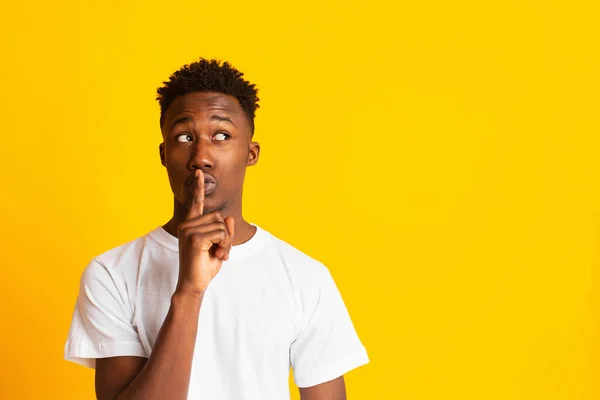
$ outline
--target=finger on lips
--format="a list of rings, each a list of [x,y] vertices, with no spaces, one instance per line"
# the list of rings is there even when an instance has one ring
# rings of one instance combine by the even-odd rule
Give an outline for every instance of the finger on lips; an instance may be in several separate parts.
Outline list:
[[[195,234],[202,234],[218,246],[215,252],[215,257],[225,260],[229,260],[229,253],[232,247],[232,243],[235,229],[235,222],[233,217],[223,218],[219,211],[215,211],[205,215],[204,214],[205,188],[204,177],[202,170],[198,169],[195,172],[194,193],[192,202],[185,220],[178,228],[180,237],[186,237]]]
[[[195,217],[202,216],[204,212],[205,189],[204,176],[202,170],[198,169],[195,172],[194,190],[194,194],[193,198],[192,203],[188,211],[187,220]]]

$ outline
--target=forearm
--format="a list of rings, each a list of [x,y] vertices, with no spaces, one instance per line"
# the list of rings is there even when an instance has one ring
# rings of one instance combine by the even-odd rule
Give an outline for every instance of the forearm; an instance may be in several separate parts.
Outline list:
[[[119,396],[116,400],[144,400],[161,399],[186,400],[187,396],[196,337],[200,308],[203,296],[195,296],[191,294],[176,292],[171,299],[171,306],[160,330],[150,356],[143,368],[135,378]]]

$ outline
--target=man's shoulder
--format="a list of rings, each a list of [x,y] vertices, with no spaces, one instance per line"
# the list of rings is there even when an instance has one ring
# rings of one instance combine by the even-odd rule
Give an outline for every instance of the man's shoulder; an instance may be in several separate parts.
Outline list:
[[[126,268],[137,267],[136,261],[140,261],[140,256],[146,247],[155,245],[154,241],[150,238],[155,229],[142,235],[140,235],[126,242],[106,250],[93,257],[93,260],[105,268],[112,270],[119,270]]]
[[[270,233],[271,239],[271,246],[277,256],[282,262],[285,267],[291,272],[301,276],[311,277],[328,273],[328,268],[319,260],[308,254],[304,251],[284,240]]]

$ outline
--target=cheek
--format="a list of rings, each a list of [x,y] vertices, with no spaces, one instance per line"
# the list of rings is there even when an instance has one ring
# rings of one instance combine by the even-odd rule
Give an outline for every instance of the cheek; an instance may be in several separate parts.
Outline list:
[[[189,158],[187,152],[183,149],[169,149],[165,151],[165,165],[167,169],[169,176],[174,175],[178,175],[182,172],[186,170],[187,166],[187,161]]]
[[[185,183],[186,175],[186,170],[185,165],[178,164],[174,163],[167,163],[166,166],[167,173],[171,186],[175,186],[180,185]]]
[[[217,166],[217,170],[220,170],[220,174],[222,178],[225,182],[227,186],[232,188],[236,188],[241,185],[244,179],[246,168],[246,162],[247,158],[246,153],[242,154],[229,155],[226,161],[221,164],[222,169]]]

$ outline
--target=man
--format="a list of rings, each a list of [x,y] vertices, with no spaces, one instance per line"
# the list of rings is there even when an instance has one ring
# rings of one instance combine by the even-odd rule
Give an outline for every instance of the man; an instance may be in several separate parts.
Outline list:
[[[176,71],[158,92],[161,114],[160,119],[163,141],[159,146],[160,159],[167,172],[174,198],[173,216],[168,222],[145,235],[93,258],[82,275],[80,289],[65,349],[65,358],[95,369],[96,394],[99,400],[130,399],[271,400],[289,399],[289,369],[291,365],[302,400],[342,400],[346,398],[343,374],[369,361],[367,353],[357,336],[338,289],[326,267],[258,226],[247,222],[242,215],[242,191],[246,167],[258,163],[260,147],[253,139],[255,111],[258,107],[257,89],[227,62],[201,59]]]

